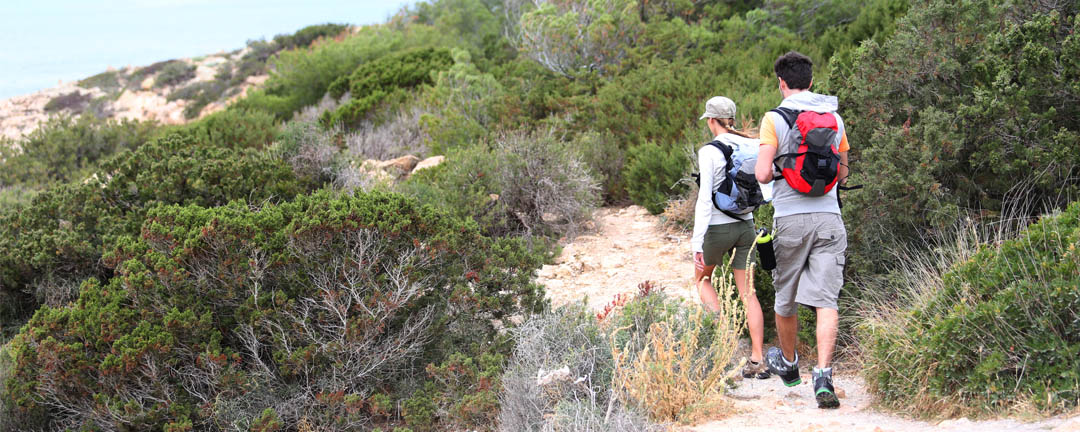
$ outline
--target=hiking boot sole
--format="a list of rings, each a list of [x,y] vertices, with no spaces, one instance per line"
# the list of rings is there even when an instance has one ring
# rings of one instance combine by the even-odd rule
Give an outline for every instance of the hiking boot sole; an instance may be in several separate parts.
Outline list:
[[[819,408],[824,409],[831,409],[838,408],[840,405],[839,400],[835,393],[824,388],[818,390],[815,397]]]

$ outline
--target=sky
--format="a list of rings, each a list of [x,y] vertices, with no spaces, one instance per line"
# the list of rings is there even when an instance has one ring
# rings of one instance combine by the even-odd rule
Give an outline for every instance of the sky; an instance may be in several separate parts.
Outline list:
[[[368,24],[384,22],[403,6],[415,2],[398,0],[124,0],[0,0],[0,100],[55,86],[61,81],[74,81],[105,71],[108,67],[144,66],[158,61],[203,55],[243,48],[247,41],[293,32],[308,25],[326,23]]]

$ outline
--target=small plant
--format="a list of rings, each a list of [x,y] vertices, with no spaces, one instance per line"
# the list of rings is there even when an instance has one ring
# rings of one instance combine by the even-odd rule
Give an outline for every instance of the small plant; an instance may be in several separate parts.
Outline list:
[[[65,94],[52,98],[43,108],[46,113],[51,113],[63,110],[67,110],[77,114],[82,112],[86,105],[92,98],[91,93],[83,93],[79,91]]]
[[[183,61],[174,61],[162,67],[155,79],[154,86],[158,88],[172,86],[185,82],[195,77],[195,73],[196,67]]]
[[[645,332],[628,325],[614,329],[611,334],[611,345],[614,362],[614,388],[649,414],[652,419],[663,422],[676,421],[686,423],[694,421],[705,413],[714,414],[725,409],[726,402],[722,397],[726,382],[735,376],[736,368],[730,368],[744,321],[741,305],[729,295],[734,288],[732,281],[723,281],[720,285],[721,310],[716,314],[709,314],[697,305],[680,308],[666,319],[653,322]],[[625,331],[633,331],[626,343],[618,343],[618,336]]]

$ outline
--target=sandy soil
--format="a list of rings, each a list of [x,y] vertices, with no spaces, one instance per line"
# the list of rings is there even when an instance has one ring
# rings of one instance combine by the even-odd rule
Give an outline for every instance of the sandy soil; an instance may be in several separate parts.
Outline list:
[[[604,208],[595,213],[593,230],[566,243],[556,264],[542,267],[538,281],[547,286],[549,298],[555,306],[585,298],[592,310],[599,310],[617,294],[635,292],[639,283],[646,280],[658,282],[668,294],[696,301],[696,293],[691,291],[693,270],[688,233],[671,233],[660,226],[658,217],[650,215],[644,208],[633,206],[622,208]],[[736,414],[681,430],[699,432],[744,431],[793,432],[858,431],[878,432],[901,431],[1027,431],[1080,432],[1080,417],[1051,419],[1034,422],[1023,422],[1012,419],[972,421],[965,418],[936,422],[919,421],[875,409],[871,396],[866,391],[862,379],[850,372],[838,373],[835,384],[842,394],[840,409],[818,410],[807,370],[802,384],[788,389],[776,378],[765,380],[744,380],[728,394],[735,403]]]

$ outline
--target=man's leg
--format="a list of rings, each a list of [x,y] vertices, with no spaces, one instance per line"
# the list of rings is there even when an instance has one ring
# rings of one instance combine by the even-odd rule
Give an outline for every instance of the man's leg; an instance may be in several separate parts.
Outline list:
[[[838,311],[835,309],[820,307],[816,309],[817,322],[816,327],[816,335],[818,358],[817,367],[822,369],[830,367],[836,341],[838,329]]]
[[[780,347],[786,360],[792,363],[795,359],[795,349],[797,341],[798,319],[798,315],[784,316],[777,314],[775,316]]]

